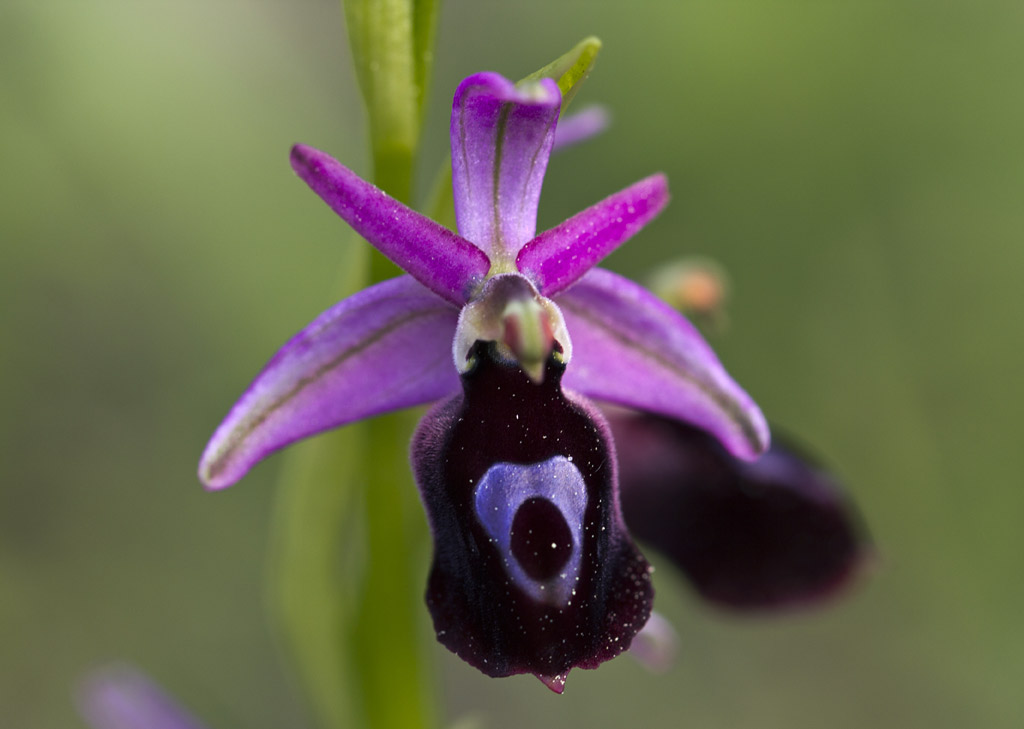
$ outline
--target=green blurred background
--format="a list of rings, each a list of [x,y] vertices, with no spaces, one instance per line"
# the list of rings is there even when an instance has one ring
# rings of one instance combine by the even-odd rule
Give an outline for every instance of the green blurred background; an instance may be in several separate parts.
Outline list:
[[[728,267],[734,287],[729,332],[713,341],[727,365],[773,419],[812,444],[848,482],[878,544],[879,564],[844,600],[812,614],[756,620],[717,613],[697,602],[666,565],[657,573],[658,606],[680,629],[680,657],[671,673],[652,677],[627,657],[572,676],[561,698],[528,677],[490,680],[436,648],[449,719],[475,715],[484,727],[1019,727],[1024,713],[1024,505],[1020,375],[1024,368],[1019,296],[1024,268],[1024,5],[1018,2],[481,2],[449,0],[442,11],[421,178],[424,185],[446,151],[448,100],[459,78],[484,68],[522,77],[593,32],[606,46],[579,100],[608,104],[615,123],[601,139],[559,155],[550,168],[541,209],[541,228],[657,169],[668,173],[675,199],[665,214],[607,264],[639,278],[673,256],[706,253]],[[215,729],[309,726],[265,618],[262,580],[278,459],[272,459],[227,493],[203,494],[193,472],[205,440],[249,379],[285,339],[328,305],[346,256],[347,230],[290,172],[286,153],[296,140],[314,144],[368,174],[364,124],[336,0],[263,1],[4,0],[0,13],[0,727],[81,727],[69,699],[75,678],[94,664],[120,657],[144,667]]]

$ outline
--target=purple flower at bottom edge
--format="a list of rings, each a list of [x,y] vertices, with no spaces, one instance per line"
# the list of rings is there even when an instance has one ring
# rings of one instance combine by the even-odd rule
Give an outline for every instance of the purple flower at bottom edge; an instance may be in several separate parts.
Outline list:
[[[298,144],[291,152],[293,169],[349,225],[408,273],[346,298],[313,321],[271,359],[216,431],[200,461],[199,477],[210,490],[230,486],[266,455],[300,438],[387,411],[437,401],[415,433],[411,460],[433,533],[435,549],[427,599],[440,642],[489,676],[532,673],[559,693],[571,667],[593,667],[623,651],[648,619],[652,598],[648,566],[624,527],[619,503],[614,445],[604,418],[588,397],[684,421],[712,434],[731,454],[750,461],[766,449],[770,435],[760,409],[726,372],[703,338],[684,318],[637,284],[594,265],[657,215],[669,200],[664,175],[647,177],[537,236],[536,211],[562,99],[556,83],[548,79],[517,85],[492,72],[464,79],[454,97],[450,136],[457,235],[386,195],[322,152]]]
[[[115,664],[91,671],[81,683],[76,693],[76,702],[79,712],[94,729],[203,729],[203,725],[183,707],[140,671],[127,664]]]

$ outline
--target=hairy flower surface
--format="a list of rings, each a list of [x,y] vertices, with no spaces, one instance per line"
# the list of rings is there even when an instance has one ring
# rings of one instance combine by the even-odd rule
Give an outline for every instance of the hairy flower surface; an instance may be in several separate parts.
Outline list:
[[[835,477],[776,436],[768,452],[752,463],[734,458],[704,432],[675,420],[612,408],[606,414],[618,447],[622,505],[626,524],[637,538],[662,553],[684,574],[701,598],[723,608],[754,613],[815,605],[842,592],[870,559],[873,552],[852,502]]]
[[[200,462],[200,479],[211,490],[230,486],[261,458],[297,439],[387,411],[437,401],[413,437],[412,465],[433,531],[435,551],[427,598],[440,642],[492,677],[531,672],[558,692],[572,667],[593,667],[625,650],[649,617],[652,594],[647,563],[632,543],[620,511],[615,450],[607,423],[588,397],[686,422],[712,435],[736,458],[753,460],[768,447],[768,429],[760,410],[726,372],[703,338],[684,318],[637,284],[594,265],[659,214],[669,199],[666,179],[656,174],[614,194],[547,231],[536,234],[536,210],[561,104],[558,85],[548,79],[517,85],[491,72],[466,78],[455,93],[450,133],[457,234],[398,202],[322,152],[299,144],[291,151],[294,170],[343,220],[409,274],[371,287],[333,306],[300,332],[267,364],[215,433]]]

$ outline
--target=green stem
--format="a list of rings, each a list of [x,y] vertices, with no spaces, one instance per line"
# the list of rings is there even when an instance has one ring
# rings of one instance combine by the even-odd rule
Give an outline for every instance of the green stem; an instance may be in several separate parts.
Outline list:
[[[373,146],[373,178],[376,185],[387,192],[393,197],[408,204],[411,198],[413,170],[413,149],[390,142],[378,144],[375,139]]]
[[[364,497],[367,535],[368,567],[360,587],[359,602],[350,637],[369,726],[382,729],[413,729],[434,726],[433,683],[424,638],[427,616],[423,603],[426,557],[429,553],[426,522],[410,472],[406,451],[410,432],[415,422],[415,415],[406,412],[381,417],[367,423],[366,474]]]
[[[411,200],[413,166],[418,146],[430,72],[439,4],[438,0],[346,0],[343,4],[357,77],[367,109],[376,184],[403,203]]]
[[[408,414],[398,414],[343,428],[303,445],[291,458],[282,479],[271,559],[271,603],[319,722],[326,729],[366,726],[370,729],[430,729],[435,723],[425,625],[427,619],[422,600],[428,544],[424,518],[409,471],[406,447],[414,422]],[[375,183],[400,201],[409,202],[438,10],[437,0],[345,0],[344,8],[358,81],[367,107]],[[398,274],[396,267],[375,251],[368,256],[356,254],[342,290],[346,294]]]
[[[291,658],[318,725],[327,729],[342,729],[364,725],[363,709],[351,675],[355,670],[345,648],[354,609],[351,596],[357,592],[359,566],[351,556],[359,553],[362,525],[359,518],[357,485],[365,480],[363,459],[367,434],[360,426],[339,429],[293,446],[287,454],[278,487],[270,545],[268,581],[270,610],[286,652]],[[339,288],[346,292],[366,278],[367,256],[354,235],[345,276]]]

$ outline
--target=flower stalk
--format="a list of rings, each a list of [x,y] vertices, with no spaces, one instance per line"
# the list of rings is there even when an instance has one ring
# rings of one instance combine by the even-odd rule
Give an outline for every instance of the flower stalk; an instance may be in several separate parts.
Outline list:
[[[413,169],[418,148],[432,64],[436,24],[440,3],[436,0],[344,0],[343,5],[357,77],[367,111],[374,169],[373,177],[377,186],[405,203],[411,199]]]
[[[325,434],[291,455],[280,481],[270,559],[269,598],[272,612],[319,725],[327,729],[362,726],[378,729],[412,729],[436,726],[433,689],[418,597],[422,581],[414,557],[426,548],[426,529],[407,468],[400,468],[414,422],[405,412]],[[375,184],[398,200],[409,201],[430,72],[439,3],[435,0],[347,0],[343,5],[357,78],[366,106]],[[394,275],[394,264],[356,239],[347,246],[340,292],[345,295]],[[393,701],[394,687],[402,686],[403,701]]]

